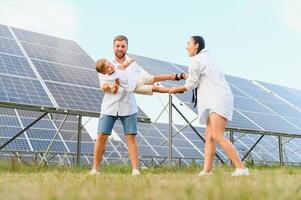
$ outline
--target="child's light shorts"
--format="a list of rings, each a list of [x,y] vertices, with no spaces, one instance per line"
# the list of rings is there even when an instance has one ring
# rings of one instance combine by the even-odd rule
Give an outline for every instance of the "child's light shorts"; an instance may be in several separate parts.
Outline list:
[[[152,92],[154,81],[154,76],[147,75],[144,75],[140,76],[137,82],[136,88],[135,88],[134,92],[138,94],[149,95],[153,95],[153,90]]]

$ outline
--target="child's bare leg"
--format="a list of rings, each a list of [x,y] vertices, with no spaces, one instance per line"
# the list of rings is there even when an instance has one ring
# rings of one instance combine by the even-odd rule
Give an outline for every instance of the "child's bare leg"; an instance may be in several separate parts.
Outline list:
[[[160,86],[153,85],[152,87],[152,91],[154,92],[163,93],[169,93],[169,92],[171,88],[168,88]]]
[[[174,80],[175,74],[165,74],[161,75],[155,75],[154,78],[154,83],[157,82],[169,80]]]

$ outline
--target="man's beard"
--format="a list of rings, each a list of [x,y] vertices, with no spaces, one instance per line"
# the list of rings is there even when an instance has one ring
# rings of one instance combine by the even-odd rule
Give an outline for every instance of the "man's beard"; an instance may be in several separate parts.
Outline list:
[[[126,53],[121,51],[117,51],[119,52],[115,53],[115,56],[120,59],[125,57]]]

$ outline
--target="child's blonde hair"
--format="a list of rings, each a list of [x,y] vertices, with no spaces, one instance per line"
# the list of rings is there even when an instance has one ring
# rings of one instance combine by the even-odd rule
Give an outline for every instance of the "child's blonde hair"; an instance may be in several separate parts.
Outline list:
[[[102,73],[104,73],[106,65],[107,59],[101,58],[103,59],[99,59],[97,60],[95,68],[97,72]]]

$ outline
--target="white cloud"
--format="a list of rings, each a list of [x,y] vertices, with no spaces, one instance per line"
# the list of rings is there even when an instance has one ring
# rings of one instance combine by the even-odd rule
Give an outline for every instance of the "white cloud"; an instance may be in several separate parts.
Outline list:
[[[71,39],[75,39],[77,24],[77,16],[76,18],[77,11],[75,7],[71,1],[65,0],[1,0],[0,13],[0,23],[3,24],[16,27],[30,30],[60,37]]]
[[[285,2],[286,14],[288,22],[288,25],[292,28],[296,30],[301,32],[301,1],[299,0],[286,0]]]

